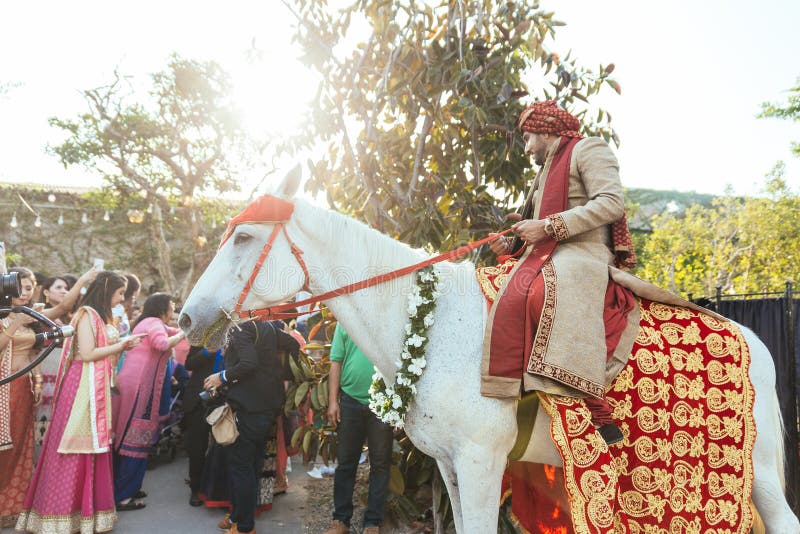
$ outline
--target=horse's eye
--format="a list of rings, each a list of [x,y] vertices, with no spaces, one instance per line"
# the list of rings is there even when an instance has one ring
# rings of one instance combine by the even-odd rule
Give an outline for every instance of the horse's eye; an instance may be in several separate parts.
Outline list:
[[[237,244],[242,244],[252,239],[252,236],[248,234],[244,233],[240,233],[236,235],[234,243]]]

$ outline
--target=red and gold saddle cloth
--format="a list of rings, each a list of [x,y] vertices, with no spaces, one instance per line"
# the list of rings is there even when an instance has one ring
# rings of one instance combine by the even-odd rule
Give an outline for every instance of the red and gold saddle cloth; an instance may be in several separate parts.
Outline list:
[[[498,258],[499,264],[490,266],[482,267],[476,269],[476,277],[489,306],[495,301],[498,293],[507,280],[517,261],[515,257],[505,256]]]
[[[640,329],[627,367],[622,370],[606,397],[614,409],[614,417],[625,434],[625,441],[610,449],[595,430],[588,410],[580,399],[541,395],[541,405],[552,418],[551,435],[564,461],[563,480],[571,511],[571,524],[559,510],[544,515],[540,505],[530,500],[538,491],[524,484],[536,484],[536,480],[519,481],[521,469],[509,469],[504,496],[510,487],[524,499],[512,498],[512,514],[526,532],[633,533],[749,533],[753,520],[750,502],[753,479],[752,453],[756,435],[753,413],[754,393],[748,374],[750,355],[747,344],[737,326],[689,309],[642,300]]]

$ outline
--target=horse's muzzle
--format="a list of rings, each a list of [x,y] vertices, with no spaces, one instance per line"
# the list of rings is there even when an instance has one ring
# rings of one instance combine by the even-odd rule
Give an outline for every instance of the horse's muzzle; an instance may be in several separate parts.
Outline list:
[[[186,330],[190,329],[192,324],[192,320],[188,314],[184,312],[182,312],[179,317],[178,321],[178,325],[181,329]]]

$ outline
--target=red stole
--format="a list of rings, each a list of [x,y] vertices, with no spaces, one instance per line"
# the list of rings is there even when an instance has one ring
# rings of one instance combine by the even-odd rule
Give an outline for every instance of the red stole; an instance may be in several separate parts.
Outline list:
[[[553,253],[558,243],[557,239],[549,238],[536,243],[533,249],[521,261],[507,282],[504,290],[495,303],[494,317],[491,329],[489,375],[516,379],[520,378],[520,369],[525,367],[524,363],[528,355],[526,351],[526,336],[520,334],[526,331],[527,313],[529,306],[528,298],[532,295],[531,286],[544,265]],[[571,158],[573,148],[581,139],[562,137],[553,159],[545,182],[539,213],[540,219],[565,211],[567,207]]]

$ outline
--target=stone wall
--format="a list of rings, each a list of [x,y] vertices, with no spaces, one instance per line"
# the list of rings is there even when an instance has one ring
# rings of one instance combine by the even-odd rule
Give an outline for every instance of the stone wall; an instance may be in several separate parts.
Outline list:
[[[64,186],[45,186],[21,184],[0,183],[0,240],[5,243],[8,267],[22,265],[49,276],[67,273],[80,274],[92,267],[94,258],[104,258],[106,268],[135,273],[142,281],[145,295],[164,287],[151,261],[154,253],[148,238],[148,226],[151,222],[151,216],[146,209],[119,207],[106,210],[99,190]],[[194,249],[188,241],[188,223],[178,210],[165,215],[165,232],[169,244],[174,273],[179,280],[188,269],[189,261],[187,254]],[[214,228],[206,224],[207,245],[205,249],[209,262],[224,225],[221,223]],[[241,203],[231,203],[226,211],[232,214],[241,209]],[[37,217],[25,203],[40,216],[37,226]]]

